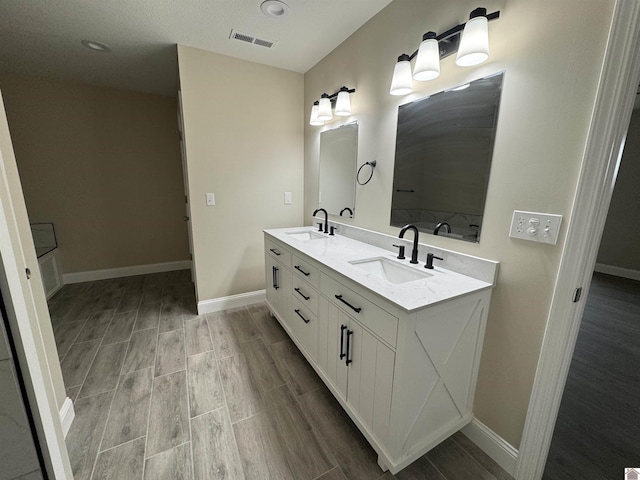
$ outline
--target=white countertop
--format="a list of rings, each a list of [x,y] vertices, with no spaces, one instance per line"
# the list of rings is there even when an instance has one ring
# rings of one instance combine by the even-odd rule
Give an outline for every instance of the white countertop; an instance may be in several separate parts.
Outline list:
[[[395,254],[387,250],[339,235],[332,236],[326,235],[326,239],[298,240],[286,232],[316,231],[315,227],[291,227],[285,228],[264,230],[265,233],[368,289],[375,294],[409,312],[474,292],[494,287],[492,284],[439,267],[436,260],[433,270],[425,270],[423,260],[416,265],[409,264],[411,249],[407,247],[406,260],[398,260]],[[385,258],[420,271],[430,273],[430,277],[401,284],[393,284],[348,262],[380,257]]]

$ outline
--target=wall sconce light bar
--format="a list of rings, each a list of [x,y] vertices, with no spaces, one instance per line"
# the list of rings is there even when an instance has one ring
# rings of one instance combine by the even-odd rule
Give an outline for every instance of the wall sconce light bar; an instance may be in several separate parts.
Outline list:
[[[391,95],[404,95],[413,92],[411,78],[421,81],[435,79],[440,73],[439,61],[457,52],[456,64],[460,66],[472,66],[484,62],[489,56],[487,22],[499,18],[500,10],[487,15],[486,8],[479,7],[473,10],[470,14],[468,22],[455,26],[439,35],[431,31],[424,34],[421,44],[411,55],[403,54],[399,57],[395,67],[390,91]],[[416,57],[415,66],[411,77],[410,62]]]
[[[319,101],[314,102],[311,112],[310,121],[310,125],[315,126],[323,125],[325,122],[333,119],[332,107],[335,107],[335,114],[339,116],[351,116],[350,94],[355,92],[355,89],[350,89],[344,86],[332,94],[323,93]]]

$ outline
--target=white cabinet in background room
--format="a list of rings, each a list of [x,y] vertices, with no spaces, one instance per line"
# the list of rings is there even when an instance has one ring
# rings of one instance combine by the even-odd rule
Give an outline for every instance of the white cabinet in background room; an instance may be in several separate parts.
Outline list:
[[[344,250],[382,255],[383,251],[349,238],[337,237],[307,241],[290,240],[282,229],[265,232],[267,275],[267,305],[378,454],[380,466],[395,474],[471,421],[473,399],[492,284],[478,281],[461,294],[457,291],[451,299],[442,299],[408,310],[337,271],[341,266],[334,260]],[[435,275],[448,275],[456,285],[466,282],[461,275],[440,269]],[[274,288],[274,284],[283,285],[285,272],[289,275],[290,289]]]

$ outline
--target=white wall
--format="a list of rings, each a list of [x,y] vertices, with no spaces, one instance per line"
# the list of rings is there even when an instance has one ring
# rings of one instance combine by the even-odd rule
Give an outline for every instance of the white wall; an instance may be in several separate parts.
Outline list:
[[[303,187],[303,75],[184,46],[178,46],[179,71],[183,105],[185,137],[198,302],[264,289],[264,253],[262,229],[300,225],[302,221]],[[216,206],[205,206],[206,192],[215,193]],[[293,204],[284,205],[284,191],[292,192]]]
[[[479,245],[422,234],[421,242],[500,261],[500,269],[490,311],[474,408],[477,418],[517,448],[519,445],[553,289],[593,105],[614,3],[610,0],[581,1],[573,0],[532,2],[528,0],[492,1],[484,4],[490,12],[501,9],[501,18],[490,23],[491,61],[474,68],[457,68],[453,56],[443,60],[441,77],[429,83],[414,83],[418,93],[398,98],[388,94],[394,63],[399,54],[413,52],[425,31],[441,32],[465,20],[477,4],[472,1],[446,2],[435,0],[396,0],[305,74],[305,117],[307,121],[312,104],[324,92],[332,92],[344,85],[358,90],[351,96],[353,116],[343,121],[359,121],[359,164],[376,159],[378,163],[371,184],[357,187],[355,225],[395,235],[399,229],[389,227],[397,113],[398,105],[498,71],[506,71],[481,239]],[[566,216],[557,247],[515,240],[507,237],[513,209],[558,213]],[[337,126],[338,121],[324,127],[312,127],[305,121],[305,223],[311,224],[310,214],[317,205],[318,156],[320,131]]]

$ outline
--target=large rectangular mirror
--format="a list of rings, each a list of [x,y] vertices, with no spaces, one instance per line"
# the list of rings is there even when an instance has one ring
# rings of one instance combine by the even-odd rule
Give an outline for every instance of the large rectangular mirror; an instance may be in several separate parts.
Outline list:
[[[357,123],[350,123],[334,129],[323,131],[320,136],[319,185],[319,206],[326,209],[329,214],[341,215],[347,218],[352,217],[355,211],[355,180],[357,157],[357,143],[358,127]]]
[[[479,242],[502,88],[503,72],[472,82],[399,107],[391,214],[391,225],[399,227],[409,223],[413,224],[422,231],[451,237],[472,242]]]

